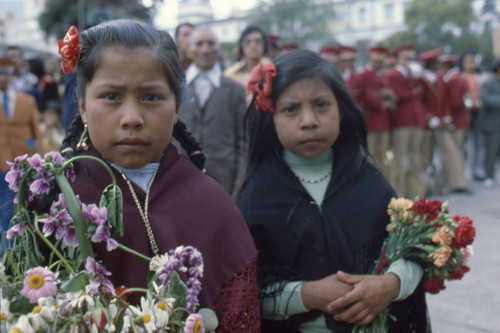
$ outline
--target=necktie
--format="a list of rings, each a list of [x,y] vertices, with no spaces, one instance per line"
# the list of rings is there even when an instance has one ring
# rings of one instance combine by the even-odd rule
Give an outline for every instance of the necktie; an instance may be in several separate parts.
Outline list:
[[[9,117],[9,109],[8,96],[6,91],[4,91],[3,94],[3,108],[5,113],[7,117],[8,119]]]

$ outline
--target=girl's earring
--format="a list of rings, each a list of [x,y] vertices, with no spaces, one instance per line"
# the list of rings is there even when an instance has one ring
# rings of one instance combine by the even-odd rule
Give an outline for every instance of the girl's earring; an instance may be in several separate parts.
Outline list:
[[[87,124],[84,124],[84,130],[79,141],[76,146],[76,150],[79,151],[85,150],[84,151],[88,150],[88,128]]]

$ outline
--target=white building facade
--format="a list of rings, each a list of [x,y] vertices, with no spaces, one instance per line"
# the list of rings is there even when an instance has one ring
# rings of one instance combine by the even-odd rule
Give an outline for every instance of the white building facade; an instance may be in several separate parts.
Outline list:
[[[340,44],[352,45],[361,40],[367,40],[373,43],[377,43],[387,38],[397,32],[406,29],[405,20],[405,10],[412,0],[334,0],[333,3],[337,17],[331,24],[331,30],[335,38]]]
[[[0,45],[4,47],[12,45],[18,46],[28,51],[33,50],[45,53],[57,54],[57,41],[53,38],[46,39],[44,33],[41,29],[38,23],[38,17],[44,10],[46,0],[0,0]]]

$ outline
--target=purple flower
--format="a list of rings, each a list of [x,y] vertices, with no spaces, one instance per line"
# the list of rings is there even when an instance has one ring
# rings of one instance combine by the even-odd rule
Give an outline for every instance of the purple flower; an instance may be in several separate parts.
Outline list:
[[[100,288],[103,292],[110,293],[115,296],[115,289],[113,285],[110,280],[105,277],[112,274],[108,271],[93,258],[88,256],[85,267],[88,274],[93,276],[95,278],[89,280],[91,289],[88,293],[94,296],[98,294]]]
[[[91,217],[94,222],[98,225],[101,226],[105,224],[107,220],[107,211],[106,207],[98,208],[95,204],[91,211]]]
[[[110,276],[111,272],[108,271],[92,257],[87,257],[85,268],[87,273],[92,275],[96,277],[105,276]]]
[[[9,184],[9,189],[13,190],[13,191],[17,192],[23,176],[23,170],[21,166],[15,163],[9,162],[6,163],[10,166],[10,170],[6,173],[5,177],[5,181]]]
[[[82,216],[87,219],[92,219],[92,210],[97,207],[95,204],[91,204],[87,205],[83,203],[81,204],[82,208]]]
[[[91,241],[95,243],[97,243],[101,242],[110,236],[110,233],[107,227],[103,225],[99,225],[96,229],[94,233],[91,238]]]
[[[53,203],[50,209],[49,216],[50,217],[39,219],[39,222],[43,223],[44,225],[42,229],[43,233],[47,237],[51,235],[55,232],[55,236],[58,240],[64,237],[67,233],[68,226],[73,222],[72,218],[67,209],[63,208],[61,210],[61,200]],[[59,198],[61,199],[61,195]]]
[[[42,164],[41,156],[37,153],[32,156],[33,157],[27,158],[27,162],[38,172],[42,171],[44,168],[44,166]]]
[[[12,240],[17,236],[21,236],[22,234],[23,229],[23,225],[20,223],[13,225],[7,232],[6,235],[7,240]]]
[[[196,249],[191,246],[180,246],[173,250],[169,251],[170,256],[167,261],[163,264],[163,268],[159,273],[159,278],[162,282],[162,285],[165,286],[174,270],[178,270],[187,271],[188,279],[186,282],[188,296],[186,298],[188,312],[194,312],[198,303],[198,299],[197,297],[201,290],[201,283],[199,279],[203,276],[203,259],[201,253]]]
[[[72,226],[72,224],[67,227],[66,232],[63,237],[63,241],[67,246],[75,248],[78,247],[78,242],[76,234],[76,231],[73,224]]]
[[[60,153],[56,151],[51,151],[47,153],[46,153],[44,157],[44,159],[46,159],[50,156],[52,158],[52,162],[56,163],[57,164],[63,164],[64,160],[64,159]]]
[[[109,237],[107,238],[106,239],[107,244],[106,248],[108,252],[109,252],[117,248],[119,244],[118,243],[116,240],[110,237]]]
[[[29,154],[23,154],[25,155],[18,156],[14,158],[14,163],[19,164],[17,165],[22,165],[23,162],[27,159],[28,155]]]
[[[70,182],[74,182],[76,179],[76,175],[73,167],[69,167],[71,168],[65,170],[65,175],[66,177]]]
[[[63,193],[60,193],[58,197],[57,205],[61,206],[62,207],[67,209],[68,207],[66,200]],[[81,203],[77,194],[76,196],[77,200],[80,205],[81,205]]]
[[[52,186],[52,182],[53,178],[47,171],[42,171],[35,176],[36,180],[31,184],[29,188],[31,193],[34,195],[39,195],[44,193],[47,194],[50,192]]]

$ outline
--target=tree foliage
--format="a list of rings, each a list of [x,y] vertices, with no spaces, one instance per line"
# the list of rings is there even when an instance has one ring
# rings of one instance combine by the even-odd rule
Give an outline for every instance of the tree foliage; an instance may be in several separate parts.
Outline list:
[[[267,32],[280,34],[282,42],[293,42],[298,44],[303,47],[310,42],[321,42],[328,38],[330,33],[329,28],[329,23],[334,19],[334,5],[329,1],[293,0],[260,0],[258,4],[252,11],[250,15],[250,22],[257,24]]]
[[[470,0],[413,0],[405,11],[406,22],[408,29],[393,35],[383,43],[390,48],[394,48],[404,43],[414,42],[417,52],[421,52],[438,47],[442,48],[444,52],[458,55],[471,50],[484,56],[486,61],[492,57],[492,50],[491,29],[481,21],[474,11]],[[480,13],[488,13],[494,6],[494,2],[486,0]]]
[[[150,20],[151,16],[150,10],[142,5],[141,1],[97,0],[86,0],[80,3],[76,0],[47,0],[44,10],[38,19],[40,26],[47,36],[54,36],[58,39],[61,39],[72,24],[81,28],[85,28],[102,20],[103,17],[114,18],[133,18],[141,20]],[[79,13],[84,22],[79,21]]]

